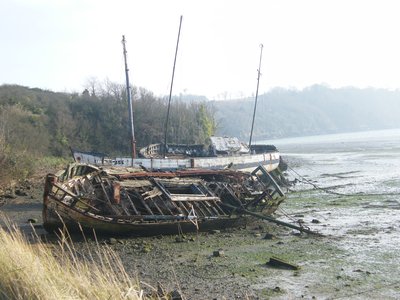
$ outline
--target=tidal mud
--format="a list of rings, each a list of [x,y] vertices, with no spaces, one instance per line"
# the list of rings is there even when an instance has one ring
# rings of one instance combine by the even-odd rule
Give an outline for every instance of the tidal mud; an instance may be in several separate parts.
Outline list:
[[[324,194],[317,190],[313,191],[291,193],[279,213],[279,219],[299,223],[325,235],[324,237],[316,237],[262,221],[256,221],[243,228],[233,229],[180,236],[160,236],[149,238],[98,237],[100,243],[106,244],[117,252],[129,273],[140,280],[145,291],[150,295],[159,283],[168,291],[179,290],[186,299],[295,299],[300,298],[311,299],[315,297],[319,299],[375,299],[379,298],[396,299],[400,294],[400,277],[398,247],[400,240],[400,226],[399,203],[395,198],[354,196],[350,197]],[[37,225],[41,223],[41,210],[40,199],[24,198],[11,199],[1,210],[27,230],[29,228],[28,219],[37,219]],[[266,264],[271,257],[277,257],[300,267],[299,271],[271,267]],[[77,248],[86,249],[86,244],[77,238],[76,242]],[[89,247],[96,247],[95,239],[88,237]],[[41,229],[37,228],[38,232],[42,234]]]
[[[304,143],[300,146],[290,143],[276,144],[284,154],[291,168],[287,173],[291,180],[298,179],[297,185],[291,187],[287,198],[275,216],[281,220],[301,224],[325,235],[321,237],[305,234],[263,221],[256,221],[243,228],[191,234],[178,235],[143,238],[98,237],[98,241],[114,249],[122,259],[126,268],[131,275],[137,277],[146,293],[151,295],[160,283],[167,291],[177,290],[185,299],[400,299],[400,257],[397,252],[400,241],[400,142],[381,141],[376,138],[362,140],[344,139],[339,142],[335,141]],[[41,191],[8,200],[0,209],[14,221],[27,227],[29,219],[37,219],[37,224],[41,224]],[[299,271],[272,267],[266,264],[273,256],[300,267]],[[80,251],[97,245],[93,238],[88,238],[87,244],[77,239],[76,246]]]

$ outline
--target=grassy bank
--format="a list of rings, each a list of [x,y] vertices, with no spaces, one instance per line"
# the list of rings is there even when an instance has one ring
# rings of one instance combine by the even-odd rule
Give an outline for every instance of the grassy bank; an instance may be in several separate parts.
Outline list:
[[[107,247],[99,246],[95,250],[84,256],[76,251],[73,245],[66,236],[61,237],[57,245],[48,245],[35,238],[34,242],[30,242],[16,227],[9,225],[7,230],[0,228],[0,299],[7,299],[139,299],[143,299],[137,280],[130,277],[125,270],[118,256]]]
[[[11,153],[7,152],[0,153],[0,196],[1,194],[1,187],[6,188],[11,187],[17,183],[27,180],[35,181],[36,180],[42,180],[47,173],[58,170],[62,168],[72,160],[70,159],[50,156],[42,157],[36,157],[24,152]]]

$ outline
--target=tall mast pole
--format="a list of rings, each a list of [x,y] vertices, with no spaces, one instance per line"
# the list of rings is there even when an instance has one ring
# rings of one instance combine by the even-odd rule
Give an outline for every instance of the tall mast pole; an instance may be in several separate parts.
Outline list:
[[[171,102],[172,92],[174,77],[176,62],[177,55],[179,43],[181,29],[182,21],[182,14],[180,17],[180,21],[178,35],[176,47],[175,56],[174,60],[172,76],[170,90],[168,105],[167,114],[165,124],[164,143],[163,155],[164,159],[166,157],[167,139],[167,133],[169,118],[170,110],[170,106]]]
[[[263,44],[260,44],[260,49],[261,47],[260,53],[259,66],[258,71],[257,86],[255,100],[253,116],[249,142],[249,149],[251,152],[251,147],[253,131],[255,118],[257,103],[258,97],[259,83],[261,72],[261,64],[262,58]]]
[[[134,130],[133,113],[131,94],[128,71],[129,71],[127,63],[127,54],[125,42],[126,44],[126,42],[124,34],[122,37],[123,51],[124,60],[125,66],[126,86],[127,97],[128,101],[130,129],[131,129],[131,140],[132,160],[131,164],[133,167],[133,161],[136,157],[136,143]]]

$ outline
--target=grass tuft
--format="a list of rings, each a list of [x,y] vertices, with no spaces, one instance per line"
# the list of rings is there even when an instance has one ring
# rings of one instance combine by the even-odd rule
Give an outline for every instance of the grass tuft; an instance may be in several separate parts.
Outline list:
[[[30,243],[17,227],[8,221],[6,229],[0,228],[0,299],[136,299],[144,299],[143,294],[136,279],[132,279],[125,270],[119,257],[108,246],[98,245],[96,250],[84,255],[76,251],[68,235],[62,233],[58,244],[46,244],[37,238]]]

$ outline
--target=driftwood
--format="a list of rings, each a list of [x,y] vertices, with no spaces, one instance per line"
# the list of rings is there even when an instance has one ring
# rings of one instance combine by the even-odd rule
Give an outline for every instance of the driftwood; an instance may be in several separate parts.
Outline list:
[[[308,229],[303,227],[298,226],[285,222],[276,219],[272,217],[257,213],[251,211],[243,208],[241,207],[236,207],[229,204],[223,203],[222,204],[222,205],[233,210],[235,210],[238,212],[250,215],[273,223],[287,227],[298,230],[302,232],[319,236],[323,236],[323,235],[317,232]]]
[[[288,269],[294,270],[298,270],[301,268],[298,266],[293,264],[282,260],[282,259],[275,257],[271,257],[269,261],[266,264],[272,267]]]

